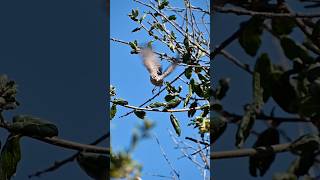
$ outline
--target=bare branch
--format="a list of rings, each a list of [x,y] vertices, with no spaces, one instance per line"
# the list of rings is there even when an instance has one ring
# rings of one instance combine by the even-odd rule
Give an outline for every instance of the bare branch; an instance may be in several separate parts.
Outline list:
[[[242,149],[225,151],[217,152],[212,152],[210,156],[210,159],[223,159],[234,158],[250,156],[256,155],[259,152],[255,149],[253,148],[250,148],[246,149]],[[290,143],[286,143],[284,144],[280,144],[271,146],[273,150],[273,152],[278,153],[289,151]],[[257,147],[260,149],[267,149],[264,147]]]

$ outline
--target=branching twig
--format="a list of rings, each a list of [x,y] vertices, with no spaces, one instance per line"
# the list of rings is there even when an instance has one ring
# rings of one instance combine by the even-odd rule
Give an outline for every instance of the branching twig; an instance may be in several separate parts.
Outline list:
[[[248,10],[244,9],[236,8],[227,8],[219,6],[214,6],[214,8],[217,12],[224,13],[230,13],[238,15],[258,16],[265,17],[265,18],[284,17],[303,18],[316,18],[320,17],[320,13],[298,13],[294,12],[290,13],[284,13],[266,12],[261,12]]]
[[[30,178],[35,177],[40,177],[42,174],[54,171],[66,164],[70,162],[73,162],[80,153],[81,152],[78,152],[64,159],[59,161],[55,161],[51,166],[43,170],[41,170],[29,175],[28,177]],[[108,133],[103,135],[94,141],[95,142],[90,143],[90,145],[94,145],[98,144],[109,137],[110,137],[110,133]]]

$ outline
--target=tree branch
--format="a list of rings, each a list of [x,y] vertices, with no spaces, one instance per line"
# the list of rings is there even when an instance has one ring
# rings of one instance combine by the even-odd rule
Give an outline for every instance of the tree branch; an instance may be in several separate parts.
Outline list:
[[[242,149],[225,151],[217,152],[212,152],[210,155],[210,159],[223,159],[234,158],[250,156],[256,155],[259,152],[255,149],[253,148],[250,148],[246,149]],[[290,146],[290,143],[286,143],[284,144],[280,144],[271,146],[273,150],[274,153],[279,153],[288,151]],[[260,149],[266,149],[266,147],[257,147]]]
[[[166,109],[150,108],[146,108],[138,107],[130,105],[126,105],[116,104],[130,109],[139,110],[145,111],[160,112],[186,112],[192,110],[200,110],[202,107],[201,106],[192,108],[176,109]],[[113,102],[112,100],[111,102]]]
[[[320,17],[320,13],[300,13],[296,12],[288,13],[284,13],[266,12],[261,12],[248,10],[237,8],[226,8],[218,6],[214,6],[214,8],[217,12],[224,13],[230,13],[238,15],[258,16],[265,17],[265,18],[284,17],[303,18],[316,18]]]
[[[29,175],[28,177],[30,178],[35,177],[41,177],[39,176],[45,173],[54,171],[66,164],[70,162],[73,162],[75,159],[80,153],[81,152],[78,152],[64,159],[59,161],[55,161],[51,166],[43,170],[41,170]],[[109,137],[110,137],[110,132],[108,132],[97,139],[93,142],[89,144],[92,145],[96,145],[98,144]]]
[[[59,137],[40,137],[26,136],[33,139],[36,139],[43,142],[60,147],[73,150],[89,152],[94,153],[105,154],[109,155],[110,153],[110,149],[108,148],[100,147],[91,145],[83,144],[76,142],[58,138]],[[2,123],[0,123],[0,127],[1,127],[9,131],[10,133],[11,129],[10,123],[6,122]]]

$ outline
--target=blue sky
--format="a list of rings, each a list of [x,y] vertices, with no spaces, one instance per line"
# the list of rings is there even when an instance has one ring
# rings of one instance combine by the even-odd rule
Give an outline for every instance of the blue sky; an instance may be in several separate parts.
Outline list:
[[[111,84],[117,88],[117,96],[128,100],[130,105],[138,106],[152,96],[151,90],[153,86],[150,82],[148,72],[144,67],[139,56],[130,54],[131,49],[127,46],[111,41],[111,74],[110,78]],[[191,161],[185,158],[179,160],[177,159],[183,155],[179,149],[175,149],[175,145],[169,134],[168,130],[174,131],[169,119],[169,114],[165,113],[147,113],[148,118],[156,123],[156,128],[152,131],[159,139],[160,143],[172,164],[180,174],[182,179],[201,179],[200,171]],[[152,39],[143,31],[136,33],[130,32],[138,26],[127,16],[132,10],[137,8],[141,11],[146,9],[132,1],[121,1],[111,0],[111,10],[110,37],[126,41],[138,40],[138,42],[145,43]],[[133,158],[143,164],[142,178],[150,180],[163,178],[156,177],[151,174],[156,174],[170,176],[170,167],[164,158],[156,141],[155,138],[149,138],[139,143],[137,148],[133,154]],[[143,123],[133,114],[121,119],[116,117],[121,115],[129,111],[129,109],[119,108],[116,116],[111,122],[112,146],[115,150],[124,150],[129,146],[131,134],[135,125]],[[187,127],[189,120],[184,113],[175,113],[180,121],[182,131],[181,140],[186,136],[198,138],[197,129],[192,129],[192,127]],[[183,71],[183,67],[179,67],[168,77],[167,81],[172,80],[175,76]],[[157,51],[169,53],[168,49],[156,44],[154,47]],[[154,101],[164,101],[163,94]],[[183,85],[179,80],[174,85],[176,86]],[[182,7],[180,1],[173,5]],[[169,64],[163,62],[164,68]]]
[[[18,109],[4,114],[9,121],[13,115],[26,114],[37,116],[51,121],[58,126],[61,138],[78,141],[84,143],[89,143],[108,131],[108,127],[106,110],[107,86],[105,43],[106,21],[101,0],[74,0],[66,1],[62,0],[48,1],[35,0],[31,1],[19,0],[15,1],[0,1],[0,20],[2,24],[0,31],[0,74],[4,73],[17,82],[19,91],[17,97],[21,105]],[[22,159],[19,164],[15,180],[27,180],[29,174],[49,166],[56,160],[60,160],[74,153],[74,151],[62,149],[34,140],[23,138],[21,142],[22,146]],[[89,179],[76,163],[71,163],[58,170],[42,176],[38,179],[52,180],[61,179],[74,179],[85,180]],[[3,145],[7,135],[4,129],[0,129],[0,138]]]

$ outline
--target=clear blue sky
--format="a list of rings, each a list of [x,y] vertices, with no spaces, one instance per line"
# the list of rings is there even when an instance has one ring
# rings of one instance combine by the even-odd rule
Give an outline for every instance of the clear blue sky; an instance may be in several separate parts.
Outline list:
[[[144,67],[139,56],[130,54],[131,49],[129,47],[119,43],[111,42],[111,84],[117,88],[117,96],[128,100],[129,104],[138,106],[152,96],[151,90],[153,86],[150,82],[148,72]],[[147,113],[148,118],[155,122],[156,126],[152,133],[156,134],[169,159],[177,171],[179,171],[182,179],[201,179],[200,172],[196,166],[189,160],[185,158],[179,160],[177,159],[183,155],[179,149],[175,149],[175,145],[168,132],[169,129],[174,132],[169,119],[169,114],[165,113],[152,113]],[[127,41],[137,40],[142,43],[147,43],[150,39],[146,32],[130,33],[137,26],[128,16],[132,9],[138,8],[140,12],[146,9],[131,0],[123,1],[111,0],[111,20],[110,29],[111,37]],[[156,174],[170,176],[170,167],[165,160],[155,139],[151,138],[141,142],[133,154],[134,159],[143,164],[142,178],[148,180],[162,179],[162,178],[151,176],[151,174]],[[123,150],[128,148],[132,131],[137,124],[142,123],[133,113],[125,118],[120,119],[116,117],[112,120],[111,127],[112,141],[111,146],[116,150]],[[186,136],[198,138],[197,129],[193,130],[192,127],[187,127],[189,120],[184,113],[175,113],[180,121],[182,132],[181,139],[183,140]],[[167,81],[169,81],[182,72],[183,68],[179,67],[168,77]],[[122,115],[130,110],[123,108],[119,108],[116,115]],[[156,50],[168,53],[168,49],[155,45]],[[181,5],[182,1],[170,1],[174,6]],[[164,101],[163,94],[154,101]],[[174,85],[183,85],[178,80]],[[167,64],[163,65],[165,69]]]
[[[59,127],[60,137],[85,143],[90,142],[108,131],[106,109],[106,94],[107,84],[105,45],[106,27],[105,12],[102,8],[104,2],[100,0],[74,0],[66,1],[62,0],[50,1],[32,0],[34,1],[15,0],[17,1],[0,1],[0,19],[1,23],[0,34],[0,74],[5,73],[19,85],[18,101],[22,104],[16,111],[11,111],[4,116],[9,120],[14,114],[29,114],[50,120]],[[26,138],[22,138],[22,159],[19,165],[15,180],[28,180],[28,175],[72,154],[74,151],[60,149],[54,146]],[[58,170],[38,178],[42,180],[73,179],[85,180],[90,179],[79,167],[76,163],[71,163]],[[4,144],[7,134],[4,129],[0,129],[0,141]]]

